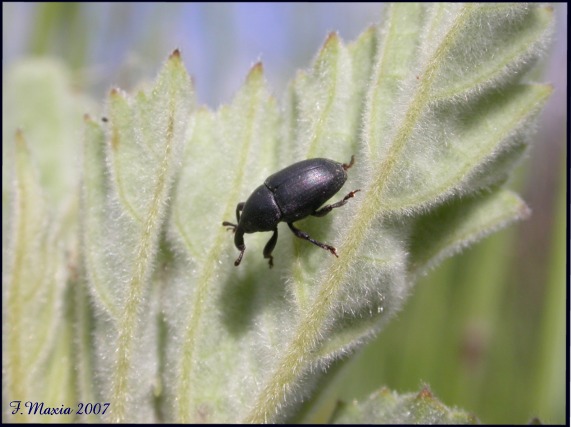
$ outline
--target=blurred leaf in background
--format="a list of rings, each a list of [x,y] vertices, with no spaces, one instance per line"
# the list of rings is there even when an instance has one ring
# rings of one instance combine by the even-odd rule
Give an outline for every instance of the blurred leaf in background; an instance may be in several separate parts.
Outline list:
[[[7,175],[14,166],[21,172],[19,199],[3,191],[3,224],[8,220],[5,210],[17,202],[31,204],[41,226],[38,230],[19,230],[37,242],[16,252],[22,274],[34,273],[38,278],[22,277],[23,283],[33,284],[43,293],[34,307],[19,308],[46,317],[45,331],[33,331],[47,338],[38,352],[32,355],[53,368],[41,376],[26,372],[23,366],[31,361],[13,361],[19,381],[8,379],[18,388],[43,390],[49,397],[71,405],[75,401],[69,385],[83,383],[81,400],[97,401],[91,390],[89,367],[73,372],[68,369],[73,323],[90,322],[89,306],[78,287],[71,286],[64,308],[55,306],[66,285],[77,283],[77,253],[69,250],[76,247],[77,207],[72,196],[78,192],[83,115],[101,116],[103,110],[82,94],[88,93],[99,102],[113,84],[129,90],[152,78],[166,54],[178,46],[193,78],[199,103],[226,104],[241,85],[247,69],[261,56],[271,91],[281,93],[297,68],[305,68],[329,30],[337,30],[345,40],[352,40],[383,14],[378,5],[364,4],[222,4],[161,5],[157,4],[3,4],[3,69],[15,84],[3,90],[3,160]],[[484,422],[523,423],[536,416],[545,422],[565,422],[565,281],[565,156],[566,5],[554,5],[556,31],[545,78],[555,89],[545,109],[526,168],[511,185],[531,207],[532,217],[495,235],[438,267],[420,282],[405,307],[380,336],[352,358],[340,363],[322,383],[330,386],[318,396],[321,406],[332,408],[337,400],[363,399],[383,385],[403,393],[418,389],[422,382],[428,383],[442,401],[474,413]],[[26,266],[25,253],[45,259],[45,267]],[[4,345],[16,345],[17,336],[3,329]],[[34,98],[36,111],[27,109],[30,103],[18,104],[20,99]],[[96,141],[99,127],[88,121]],[[303,90],[311,89],[304,79],[297,79]],[[20,317],[18,313],[4,313],[6,320]],[[30,399],[45,399],[46,395],[30,393]],[[74,357],[93,357],[87,349]],[[10,397],[3,394],[3,409],[7,408]],[[49,319],[50,310],[61,313],[58,318]],[[27,296],[35,290],[21,288]],[[90,335],[82,336],[89,347]],[[26,336],[37,343],[34,333]]]

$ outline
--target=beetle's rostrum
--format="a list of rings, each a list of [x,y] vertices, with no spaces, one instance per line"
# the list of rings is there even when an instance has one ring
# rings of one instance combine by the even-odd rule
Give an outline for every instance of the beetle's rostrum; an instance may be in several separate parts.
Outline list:
[[[278,233],[277,226],[279,222],[286,222],[295,236],[309,241],[339,257],[335,247],[316,241],[303,231],[296,228],[293,223],[310,215],[319,217],[326,216],[332,209],[342,206],[360,190],[351,191],[339,202],[318,208],[342,188],[347,179],[347,170],[354,165],[354,155],[348,163],[341,163],[323,158],[316,158],[297,162],[270,176],[250,196],[246,202],[237,203],[236,212],[237,224],[225,221],[221,224],[234,231],[234,242],[240,253],[234,264],[239,266],[246,248],[243,237],[245,233],[250,233],[266,231],[274,231],[263,251],[264,258],[269,259],[269,267],[273,267],[273,259],[272,252],[277,242]]]

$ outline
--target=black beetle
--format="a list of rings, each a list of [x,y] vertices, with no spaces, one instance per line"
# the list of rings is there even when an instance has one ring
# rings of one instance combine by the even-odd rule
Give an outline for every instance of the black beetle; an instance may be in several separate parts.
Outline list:
[[[264,183],[257,188],[246,201],[238,204],[236,210],[237,225],[226,221],[221,224],[231,228],[235,234],[234,242],[240,253],[234,264],[239,266],[246,248],[243,237],[244,233],[251,233],[265,231],[273,231],[273,235],[266,245],[263,252],[264,258],[269,259],[269,267],[273,267],[273,258],[271,254],[276,244],[278,235],[277,226],[279,222],[286,222],[295,235],[329,251],[338,258],[335,247],[313,240],[307,233],[294,227],[293,222],[300,220],[310,215],[320,217],[329,213],[332,209],[342,206],[360,190],[355,190],[346,195],[341,201],[318,209],[321,205],[339,191],[347,180],[347,170],[355,163],[352,155],[350,163],[346,164],[323,158],[317,158],[301,161],[291,165],[267,178]]]

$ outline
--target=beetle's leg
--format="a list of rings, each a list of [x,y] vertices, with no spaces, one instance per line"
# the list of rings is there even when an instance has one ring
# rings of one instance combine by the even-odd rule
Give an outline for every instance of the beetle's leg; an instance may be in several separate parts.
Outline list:
[[[360,190],[358,189],[353,191],[352,191],[348,194],[340,201],[336,203],[329,205],[325,206],[313,213],[311,214],[314,216],[320,217],[324,216],[329,213],[332,209],[340,207],[346,204],[348,200],[349,199],[353,197],[354,197],[355,193],[359,192]]]
[[[246,247],[244,246],[246,245],[241,245],[243,246],[239,247],[240,251],[241,251],[237,259],[235,260],[234,265],[237,266],[241,263],[242,258]]]
[[[288,223],[289,228],[290,228],[297,238],[298,237],[307,240],[316,245],[324,249],[330,251],[334,256],[338,257],[335,247],[319,242],[310,237],[307,233],[303,231],[296,228],[293,224],[294,223]]]
[[[239,224],[240,220],[240,213],[243,209],[245,204],[245,202],[240,202],[242,203],[238,203],[236,209],[236,215],[237,221]]]
[[[244,233],[242,229],[237,227],[236,229],[234,241],[235,242],[235,246],[240,250],[240,253],[237,259],[235,260],[234,265],[237,266],[239,265],[241,261],[246,248],[243,237]]]
[[[273,266],[273,257],[271,254],[274,249],[276,245],[278,236],[278,232],[277,227],[275,228],[272,236],[270,239],[267,243],[265,247],[263,252],[264,258],[268,259],[269,257],[269,267],[272,268]]]
[[[351,158],[350,162],[347,164],[348,163],[343,163],[342,166],[344,170],[347,170],[353,166],[354,162],[354,155],[352,155]]]

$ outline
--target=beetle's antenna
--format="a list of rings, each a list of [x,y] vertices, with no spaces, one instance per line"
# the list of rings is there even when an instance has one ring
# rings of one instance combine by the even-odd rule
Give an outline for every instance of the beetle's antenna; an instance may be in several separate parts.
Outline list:
[[[226,226],[228,227],[227,230],[232,230],[234,234],[238,225],[225,221],[221,224],[224,226]]]
[[[342,166],[344,170],[347,170],[353,166],[354,162],[354,155],[352,155],[351,158],[350,162],[347,164],[348,163],[343,163]]]

